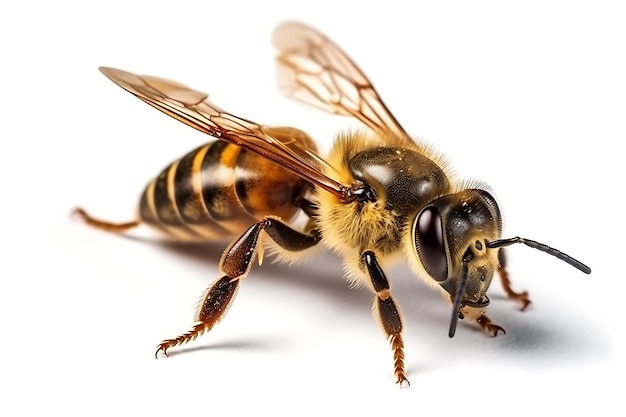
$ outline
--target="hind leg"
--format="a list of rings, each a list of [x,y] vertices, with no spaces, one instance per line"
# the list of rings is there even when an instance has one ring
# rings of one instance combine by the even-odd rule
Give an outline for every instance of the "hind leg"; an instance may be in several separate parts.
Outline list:
[[[220,263],[220,270],[224,275],[216,281],[205,291],[198,305],[194,319],[195,323],[190,330],[180,336],[162,341],[157,347],[156,356],[161,352],[167,356],[168,349],[192,341],[211,329],[224,315],[235,298],[239,285],[239,281],[247,275],[259,250],[259,236],[262,230],[282,248],[289,251],[300,251],[311,247],[318,243],[321,238],[315,231],[309,235],[294,230],[276,218],[267,217],[247,229],[237,240],[230,244],[222,256]]]
[[[78,215],[85,223],[93,227],[114,233],[120,233],[132,228],[137,227],[140,223],[140,221],[135,221],[123,223],[114,223],[102,221],[94,218],[89,215],[81,208],[77,208],[74,210],[74,214]]]

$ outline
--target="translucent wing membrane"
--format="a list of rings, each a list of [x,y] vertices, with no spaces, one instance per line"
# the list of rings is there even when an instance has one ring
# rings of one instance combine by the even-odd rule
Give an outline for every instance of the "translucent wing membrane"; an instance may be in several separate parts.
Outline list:
[[[289,22],[278,26],[273,35],[273,43],[279,51],[277,58],[278,82],[280,91],[288,97],[335,114],[355,117],[377,133],[383,135],[391,131],[397,136],[412,141],[384,104],[371,83],[363,73],[345,53],[324,35],[305,25],[293,22]]]
[[[172,117],[198,130],[216,138],[229,142],[270,159],[279,165],[309,182],[335,195],[342,201],[349,201],[351,190],[323,173],[319,168],[327,163],[311,149],[301,147],[294,150],[295,144],[280,141],[265,132],[263,126],[229,113],[209,101],[207,94],[196,91],[176,82],[151,76],[140,76],[118,69],[100,67],[101,72],[114,82],[140,99]]]

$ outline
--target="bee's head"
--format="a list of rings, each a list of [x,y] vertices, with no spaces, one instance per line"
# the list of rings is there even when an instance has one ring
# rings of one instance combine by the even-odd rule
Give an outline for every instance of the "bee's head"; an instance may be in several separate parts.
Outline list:
[[[460,309],[464,307],[482,309],[490,303],[487,293],[494,274],[500,265],[498,254],[500,247],[515,243],[522,243],[551,254],[569,263],[584,272],[589,273],[590,269],[567,255],[545,245],[527,239],[517,238],[500,240],[502,225],[501,215],[497,203],[491,194],[482,189],[468,189],[453,194],[442,196],[434,200],[419,212],[414,221],[411,236],[413,249],[419,264],[427,274],[439,284],[450,296],[453,303],[453,314],[450,329],[450,338],[454,335],[455,328]]]
[[[490,304],[486,294],[498,264],[497,249],[488,249],[487,242],[499,239],[501,232],[501,216],[495,199],[486,191],[477,189],[471,189],[440,197],[425,207],[415,218],[412,235],[414,248],[420,263],[428,275],[432,278],[454,298],[465,273],[467,281],[461,303],[468,306],[483,307]]]

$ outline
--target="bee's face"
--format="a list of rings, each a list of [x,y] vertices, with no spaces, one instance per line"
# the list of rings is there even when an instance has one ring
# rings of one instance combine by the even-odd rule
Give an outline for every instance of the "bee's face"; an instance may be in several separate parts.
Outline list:
[[[494,198],[484,190],[472,189],[440,197],[424,208],[415,218],[412,236],[414,248],[420,263],[431,277],[454,298],[461,283],[465,267],[467,271],[467,284],[462,299],[462,304],[473,307],[483,307],[490,304],[486,294],[498,265],[498,249],[487,248],[487,242],[500,238],[501,228],[501,216]]]

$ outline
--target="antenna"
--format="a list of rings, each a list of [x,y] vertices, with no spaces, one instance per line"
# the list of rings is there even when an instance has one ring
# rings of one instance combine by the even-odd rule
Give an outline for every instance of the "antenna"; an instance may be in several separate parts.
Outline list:
[[[533,248],[549,254],[559,259],[564,261],[570,265],[587,274],[591,274],[591,269],[583,263],[564,253],[556,249],[541,243],[532,240],[519,237],[512,238],[496,240],[485,244],[489,248],[496,248],[513,245],[517,243],[521,243]]]
[[[518,243],[524,244],[530,247],[549,254],[565,262],[583,272],[587,274],[591,274],[591,269],[586,265],[570,256],[554,248],[536,241],[519,237],[512,237],[514,238],[501,239],[486,243],[486,246],[493,249],[512,245]],[[452,315],[449,330],[449,338],[454,337],[459,317],[460,310],[462,306],[462,298],[468,282],[468,267],[464,260],[462,275],[460,284],[456,291],[453,303]]]
[[[466,262],[463,265],[463,271],[461,281],[459,286],[457,289],[453,303],[452,315],[449,330],[449,337],[452,338],[454,337],[459,316],[460,309],[462,304],[461,301],[467,285],[468,279],[468,268]]]

